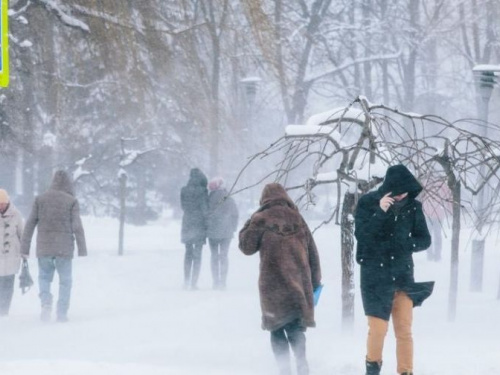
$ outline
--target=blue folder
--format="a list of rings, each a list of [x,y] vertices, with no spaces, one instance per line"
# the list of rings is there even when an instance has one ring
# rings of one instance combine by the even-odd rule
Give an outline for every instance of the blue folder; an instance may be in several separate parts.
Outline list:
[[[313,292],[314,307],[315,306],[316,306],[319,300],[323,287],[323,285],[319,285]]]

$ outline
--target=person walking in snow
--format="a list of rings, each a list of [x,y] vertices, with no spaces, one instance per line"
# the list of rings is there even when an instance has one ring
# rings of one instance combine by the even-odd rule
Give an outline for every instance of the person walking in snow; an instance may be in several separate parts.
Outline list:
[[[30,252],[30,246],[35,227],[37,227],[36,249],[39,271],[39,295],[41,302],[41,320],[46,322],[51,319],[53,297],[51,293],[51,284],[56,270],[59,278],[59,292],[56,313],[58,322],[64,322],[68,320],[67,314],[69,309],[72,284],[72,261],[74,254],[74,243],[76,238],[79,256],[87,256],[87,249],[84,231],[81,219],[78,200],[74,196],[72,180],[64,170],[57,170],[53,177],[52,183],[48,191],[36,197],[29,217],[27,221],[21,243],[21,253],[27,257]]]
[[[283,187],[275,182],[264,186],[260,202],[261,206],[246,223],[239,233],[239,248],[246,256],[260,252],[260,264],[259,287],[262,316],[262,328],[271,332],[271,346],[280,370],[280,375],[291,375],[290,354],[290,345],[296,357],[298,375],[306,375],[310,373],[306,357],[306,340],[305,335],[306,327],[315,327],[313,296],[313,291],[321,285],[321,272],[319,255],[312,235],[305,221]]]
[[[24,225],[22,216],[11,201],[6,190],[0,188],[0,282],[0,316],[8,315],[10,309],[14,288],[15,274],[19,271],[21,260],[21,239]]]
[[[422,186],[404,165],[396,165],[388,168],[383,184],[377,191],[369,192],[360,198],[355,213],[355,235],[357,242],[356,262],[361,266],[361,292],[364,311],[368,319],[368,333],[366,361],[366,375],[379,375],[382,364],[382,351],[391,316],[396,337],[397,369],[398,374],[407,375],[413,374],[413,344],[412,333],[413,307],[418,306],[432,293],[434,282],[416,283],[414,278],[412,253],[427,249],[431,243],[431,238],[422,209],[422,204],[415,199],[422,190]]]
[[[216,177],[209,182],[208,187],[209,191],[208,204],[209,207],[208,212],[207,235],[211,252],[211,268],[213,280],[213,289],[225,290],[226,282],[228,271],[228,252],[231,240],[238,224],[238,210],[235,202],[233,198],[228,196],[228,192],[224,187],[224,181],[221,177]]]
[[[185,244],[184,271],[184,287],[196,290],[201,266],[203,245],[206,243],[207,231],[208,197],[207,178],[199,168],[191,168],[190,175],[187,185],[182,188],[180,197],[183,214],[181,232],[181,242]]]

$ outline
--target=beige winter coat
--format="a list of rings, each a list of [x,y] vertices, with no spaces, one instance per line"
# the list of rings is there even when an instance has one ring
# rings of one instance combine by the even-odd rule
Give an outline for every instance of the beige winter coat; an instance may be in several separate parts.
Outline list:
[[[21,257],[20,248],[21,250],[21,240],[23,232],[24,224],[22,217],[20,213],[11,202],[4,214],[0,214],[0,276],[4,276],[16,274],[19,270]]]

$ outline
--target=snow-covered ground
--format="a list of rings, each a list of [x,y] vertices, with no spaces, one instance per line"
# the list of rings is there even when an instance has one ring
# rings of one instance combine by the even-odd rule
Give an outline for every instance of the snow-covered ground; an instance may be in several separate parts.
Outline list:
[[[5,375],[196,375],[277,374],[269,342],[269,333],[261,330],[257,285],[259,256],[247,257],[238,252],[236,238],[232,243],[230,255],[230,272],[227,291],[212,291],[209,264],[209,250],[205,245],[199,291],[183,291],[182,286],[183,247],[179,241],[180,221],[168,219],[142,227],[127,226],[125,256],[117,257],[117,221],[87,217],[84,221],[90,256],[75,259],[73,298],[68,323],[41,323],[36,286],[23,296],[17,286],[10,315],[0,320],[0,374]],[[455,322],[447,322],[449,263],[449,249],[444,249],[444,259],[439,263],[428,262],[424,253],[415,256],[417,281],[436,280],[436,288],[431,298],[415,310],[414,323],[415,357],[415,375],[487,375],[500,374],[500,301],[496,299],[500,266],[500,252],[493,238],[487,245],[483,293],[469,293],[469,271],[470,247],[465,247],[470,235],[464,230],[462,240],[458,310]],[[355,325],[351,333],[343,332],[341,324],[339,229],[333,225],[318,231],[315,235],[321,257],[325,288],[317,309],[317,328],[307,331],[309,361],[312,375],[364,375],[364,360],[366,325],[357,288]],[[396,374],[394,340],[390,330],[386,343],[382,374]],[[29,262],[35,281],[37,274],[36,260],[32,257]]]

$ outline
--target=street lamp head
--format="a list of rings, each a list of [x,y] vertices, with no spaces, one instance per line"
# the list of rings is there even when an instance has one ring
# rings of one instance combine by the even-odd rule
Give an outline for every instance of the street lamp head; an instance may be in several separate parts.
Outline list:
[[[478,65],[473,68],[474,75],[475,75],[481,97],[485,100],[488,101],[491,96],[493,88],[497,82],[497,78],[496,74],[500,72],[500,65]]]
[[[251,106],[252,106],[255,101],[257,90],[257,88],[258,84],[261,80],[262,79],[256,76],[250,76],[240,80],[245,92],[245,97],[250,107]]]
[[[496,80],[495,74],[492,72],[482,72],[481,76],[479,78],[479,83],[478,81],[480,94],[485,100],[488,100],[491,96]]]

